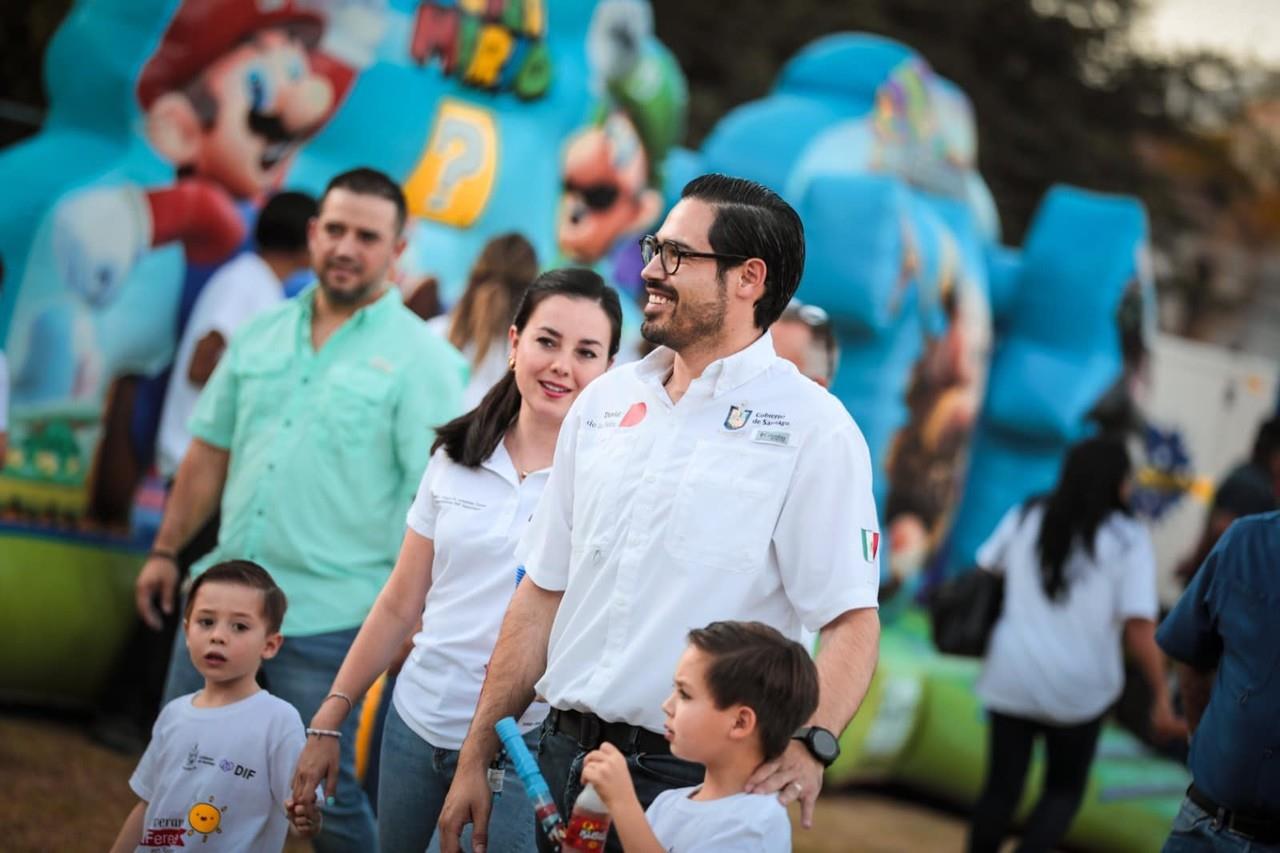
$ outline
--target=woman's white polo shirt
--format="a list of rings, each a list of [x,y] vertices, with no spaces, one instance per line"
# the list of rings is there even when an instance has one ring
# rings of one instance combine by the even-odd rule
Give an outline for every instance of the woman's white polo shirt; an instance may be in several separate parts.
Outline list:
[[[423,628],[414,638],[414,647],[397,680],[393,697],[397,712],[414,732],[437,748],[459,749],[466,735],[505,611],[516,587],[518,563],[513,553],[547,481],[549,469],[530,473],[522,483],[501,441],[492,455],[474,470],[456,463],[441,448],[432,455],[407,518],[408,527],[434,544],[431,587],[423,610]],[[534,704],[520,721],[523,731],[536,726],[547,713],[546,705]]]

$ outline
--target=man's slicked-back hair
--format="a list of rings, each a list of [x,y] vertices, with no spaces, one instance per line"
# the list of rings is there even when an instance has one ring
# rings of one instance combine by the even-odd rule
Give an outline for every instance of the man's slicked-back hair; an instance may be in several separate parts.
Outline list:
[[[765,294],[755,303],[754,322],[759,329],[765,330],[778,318],[798,289],[804,266],[805,248],[803,225],[796,211],[774,191],[754,181],[713,173],[694,178],[682,189],[681,198],[694,198],[714,206],[716,215],[708,236],[711,250],[717,253],[759,258],[766,264]],[[716,260],[718,275],[740,262]]]
[[[342,189],[355,194],[372,195],[391,201],[395,206],[397,214],[396,221],[396,231],[399,235],[407,219],[407,204],[402,188],[385,173],[368,167],[360,167],[340,174],[331,179],[319,201],[321,209],[329,193],[336,189]]]
[[[243,586],[258,590],[262,593],[263,601],[262,616],[266,624],[268,634],[279,632],[287,607],[287,600],[285,594],[266,570],[256,563],[248,560],[230,560],[216,564],[195,578],[188,594],[184,614],[184,622],[190,619],[199,589],[206,583],[220,583]]]
[[[757,622],[719,621],[689,632],[687,641],[710,659],[706,674],[707,686],[717,707],[721,709],[740,704],[749,707],[755,712],[764,761],[770,761],[785,751],[795,730],[804,724],[817,708],[819,696],[818,676],[815,664],[802,645],[785,637],[773,627]]]

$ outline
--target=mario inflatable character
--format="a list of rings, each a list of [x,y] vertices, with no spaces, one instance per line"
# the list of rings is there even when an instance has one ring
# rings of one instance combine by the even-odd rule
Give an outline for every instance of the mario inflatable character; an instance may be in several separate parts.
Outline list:
[[[200,288],[215,267],[238,252],[246,238],[256,199],[279,185],[297,148],[324,125],[349,89],[358,70],[370,64],[383,27],[383,11],[373,4],[298,0],[187,0],[178,10],[138,79],[136,93],[144,115],[146,140],[178,172],[174,186],[143,191],[133,186],[93,189],[70,199],[56,213],[54,248],[67,285],[92,307],[109,305],[144,250],[176,242],[182,243],[188,268],[176,324],[181,328]]]
[[[132,184],[93,187],[62,202],[53,215],[53,249],[58,270],[72,296],[90,312],[103,312],[117,298],[145,251],[173,244],[182,246],[185,264],[172,327],[172,341],[178,341],[205,282],[220,265],[246,249],[260,200],[280,186],[297,150],[333,116],[361,70],[371,64],[386,21],[382,0],[187,0],[179,8],[137,78],[136,91],[147,142],[177,172],[172,186],[145,188]],[[168,375],[124,376],[136,369],[128,363],[81,365],[107,383],[97,482],[112,485],[112,495],[94,495],[89,514],[105,521],[126,514],[132,489],[151,460]],[[81,347],[76,361],[98,358],[96,346]]]

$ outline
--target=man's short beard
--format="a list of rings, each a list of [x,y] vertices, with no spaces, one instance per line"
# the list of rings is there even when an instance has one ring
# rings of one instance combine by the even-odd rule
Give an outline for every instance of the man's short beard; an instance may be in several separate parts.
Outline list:
[[[331,287],[323,276],[318,276],[319,285],[329,303],[337,307],[347,307],[360,304],[366,301],[378,284],[378,280],[371,280],[364,282],[354,290],[339,290]]]
[[[717,288],[716,299],[712,304],[705,304],[692,309],[687,308],[683,317],[678,313],[684,305],[678,298],[670,319],[662,327],[647,319],[642,322],[640,331],[643,338],[653,344],[667,347],[678,352],[691,345],[714,340],[723,332],[728,303],[727,284],[722,276],[716,275]]]

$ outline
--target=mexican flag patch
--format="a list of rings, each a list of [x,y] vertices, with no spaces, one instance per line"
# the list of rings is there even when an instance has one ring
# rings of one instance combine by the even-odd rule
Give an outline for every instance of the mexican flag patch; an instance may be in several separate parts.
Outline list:
[[[874,562],[877,558],[880,539],[880,533],[864,528],[862,531],[862,547],[864,559],[868,562]]]

